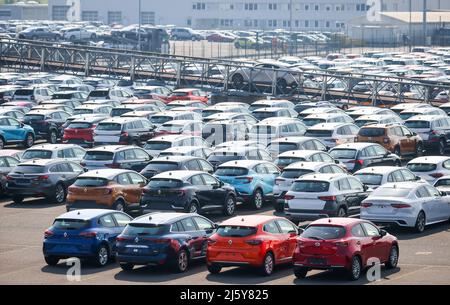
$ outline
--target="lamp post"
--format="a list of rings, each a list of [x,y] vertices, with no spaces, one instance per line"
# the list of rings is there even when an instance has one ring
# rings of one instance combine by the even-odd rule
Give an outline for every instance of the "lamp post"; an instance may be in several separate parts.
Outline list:
[[[139,0],[138,5],[139,16],[138,17],[139,22],[138,33],[138,50],[141,51],[141,22],[142,24],[141,15],[142,17],[141,8],[141,0]]]

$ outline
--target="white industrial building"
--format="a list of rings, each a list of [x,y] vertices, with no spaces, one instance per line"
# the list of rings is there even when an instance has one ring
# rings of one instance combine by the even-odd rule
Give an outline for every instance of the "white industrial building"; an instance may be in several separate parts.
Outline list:
[[[44,20],[48,19],[48,4],[40,4],[34,1],[29,1],[27,2],[20,2],[12,4],[8,4],[0,5],[0,20]]]
[[[198,29],[211,29],[215,28],[228,29],[276,29],[280,28],[296,30],[316,31],[344,31],[349,20],[359,16],[365,16],[369,8],[367,0],[202,0],[141,0],[141,20],[143,24],[154,24],[184,26],[192,27]],[[56,20],[89,21],[100,21],[107,24],[119,23],[124,24],[135,24],[139,22],[139,0],[49,0],[49,19]],[[380,8],[384,11],[408,11],[410,0],[380,0]],[[450,0],[427,0],[428,10],[450,9]],[[422,0],[412,0],[413,10],[422,10]]]

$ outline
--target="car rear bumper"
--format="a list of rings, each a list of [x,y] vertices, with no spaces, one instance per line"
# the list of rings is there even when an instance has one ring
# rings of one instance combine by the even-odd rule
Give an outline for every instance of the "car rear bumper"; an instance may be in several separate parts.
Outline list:
[[[336,215],[336,212],[332,211],[314,210],[309,211],[307,210],[297,210],[293,209],[285,208],[285,214],[288,219],[295,221],[300,221],[315,220],[323,218],[327,218],[332,217]]]
[[[165,264],[168,260],[168,255],[164,253],[161,253],[157,255],[148,255],[144,256],[132,255],[116,253],[116,261],[119,263],[128,263],[136,265],[161,265]]]
[[[12,186],[8,185],[7,188],[7,194],[12,196],[17,195],[18,195],[26,197],[49,197],[54,196],[55,192],[55,191],[54,187],[50,188],[36,188],[28,187]]]
[[[383,216],[367,215],[361,214],[361,219],[369,220],[370,221],[378,225],[395,225],[403,227],[414,227],[416,223],[417,217],[412,216],[408,217],[399,217]]]
[[[89,201],[85,200],[87,201],[77,201],[67,202],[66,205],[67,211],[73,210],[84,209],[100,209],[98,208],[105,209],[110,209],[112,208],[112,204],[108,203],[101,203],[94,201]]]

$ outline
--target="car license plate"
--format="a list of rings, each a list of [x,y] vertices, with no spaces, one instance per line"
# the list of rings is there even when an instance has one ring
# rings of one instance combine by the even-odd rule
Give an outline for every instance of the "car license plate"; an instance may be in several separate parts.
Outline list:
[[[16,181],[17,183],[26,184],[30,183],[30,180],[28,179],[16,179]]]
[[[326,259],[316,258],[309,258],[308,261],[309,264],[316,265],[326,265],[327,263]]]

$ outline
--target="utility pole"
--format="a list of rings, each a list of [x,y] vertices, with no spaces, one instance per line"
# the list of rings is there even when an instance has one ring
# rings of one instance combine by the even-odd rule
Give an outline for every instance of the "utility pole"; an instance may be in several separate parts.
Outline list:
[[[409,0],[409,24],[408,28],[409,36],[409,52],[411,52],[412,46],[412,0]]]
[[[139,0],[138,5],[139,16],[138,18],[139,22],[138,33],[138,50],[141,51],[141,22],[142,24],[141,15],[142,17],[141,8],[141,0]]]
[[[427,0],[423,0],[423,28],[424,42],[424,46],[428,45],[427,44]]]

